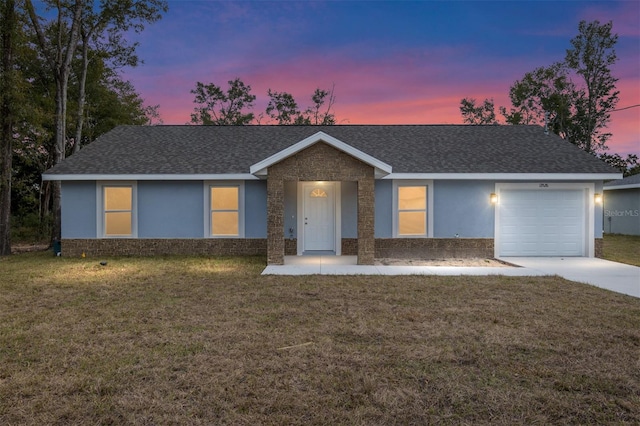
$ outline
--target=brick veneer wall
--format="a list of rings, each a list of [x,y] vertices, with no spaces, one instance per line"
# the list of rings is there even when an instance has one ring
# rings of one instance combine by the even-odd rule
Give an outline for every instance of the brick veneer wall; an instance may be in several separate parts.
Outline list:
[[[293,256],[297,255],[297,239],[295,238],[286,238],[285,241],[285,255],[288,256]]]
[[[349,256],[354,256],[358,254],[358,238],[343,238],[341,242],[341,251],[342,255]],[[297,255],[297,238],[285,238],[285,256],[293,256]]]
[[[357,255],[358,253],[358,239],[356,238],[343,238],[342,241],[341,247],[342,255],[349,256]]]
[[[163,255],[176,255],[181,254],[196,255],[233,256],[262,255],[266,254],[266,239],[226,239],[63,239],[61,243],[62,255],[70,257],[79,257],[84,253],[88,257],[111,255],[109,256],[126,255],[144,256]]]
[[[602,238],[595,238],[594,245],[594,257],[598,258],[602,258],[604,257],[603,250],[604,242]]]
[[[321,142],[319,142],[295,154],[268,168],[267,173],[267,264],[283,264],[285,252],[287,251],[284,232],[284,181],[357,181],[358,199],[358,264],[373,264],[374,258],[374,168],[349,155]]]
[[[494,258],[494,240],[490,238],[429,238],[425,239],[419,238],[396,238],[394,239],[375,239],[375,254],[376,258],[408,258],[427,259],[450,258]]]
[[[494,239],[476,238],[446,238],[430,239],[408,238],[384,239],[376,238],[375,243],[375,258],[382,258],[386,257],[393,258],[433,259],[448,258],[494,258]],[[342,255],[358,255],[358,238],[342,238]],[[297,239],[285,239],[285,256],[297,255]]]
[[[248,255],[265,255],[267,251],[267,239],[63,239],[62,244],[62,256],[78,257],[85,253],[88,257],[123,255],[147,256],[160,255],[193,254],[218,256],[227,255],[239,256]],[[404,258],[428,259],[447,258],[467,258],[471,257],[490,258],[494,257],[494,239],[457,238],[453,239],[440,238],[436,239],[415,239],[401,238],[399,239],[375,239],[375,258]],[[342,255],[358,255],[358,238],[342,238]],[[297,239],[285,239],[285,255],[297,255]],[[595,238],[595,257],[603,258],[603,239]]]

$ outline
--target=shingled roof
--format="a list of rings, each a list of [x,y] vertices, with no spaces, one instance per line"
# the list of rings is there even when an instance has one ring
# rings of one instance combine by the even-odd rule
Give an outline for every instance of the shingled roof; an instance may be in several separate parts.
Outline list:
[[[615,170],[603,162],[553,134],[546,134],[541,126],[407,125],[338,125],[334,126],[119,126],[102,136],[79,152],[68,158],[45,173],[45,178],[51,180],[62,175],[193,175],[248,174],[251,166],[321,131],[391,166],[394,173],[458,173],[462,174],[533,173],[616,174]]]
[[[604,189],[629,189],[640,188],[640,173],[635,175],[629,176],[625,178],[608,182],[604,184]]]

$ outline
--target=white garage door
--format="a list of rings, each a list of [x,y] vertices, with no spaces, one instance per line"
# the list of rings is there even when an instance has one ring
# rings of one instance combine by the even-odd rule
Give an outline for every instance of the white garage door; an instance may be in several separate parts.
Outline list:
[[[503,190],[500,194],[500,200],[497,206],[500,210],[498,229],[500,236],[498,243],[498,256],[585,256],[585,198],[583,190]]]

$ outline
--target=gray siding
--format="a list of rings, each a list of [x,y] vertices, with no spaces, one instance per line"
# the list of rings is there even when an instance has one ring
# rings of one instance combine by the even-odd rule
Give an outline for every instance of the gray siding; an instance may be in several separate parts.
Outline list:
[[[494,238],[495,208],[489,203],[489,195],[495,191],[495,181],[457,181],[435,181],[433,186],[434,204],[434,238],[453,238],[457,236],[461,238]]]
[[[640,235],[640,188],[609,190],[604,193],[604,229],[605,233],[613,233],[631,235]]]
[[[204,191],[202,182],[163,181],[159,182],[149,181],[139,181],[137,185],[138,227],[138,238],[204,238]]]
[[[62,238],[68,239],[77,238],[96,238],[97,233],[96,184],[94,181],[72,181],[68,182],[62,182],[62,211],[61,215],[62,229]]]

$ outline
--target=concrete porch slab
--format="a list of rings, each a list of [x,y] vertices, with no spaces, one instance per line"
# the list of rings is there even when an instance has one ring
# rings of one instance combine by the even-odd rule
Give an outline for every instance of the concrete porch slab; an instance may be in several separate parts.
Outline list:
[[[532,271],[525,268],[515,267],[462,267],[440,266],[407,266],[357,265],[357,256],[285,256],[285,265],[269,265],[263,270],[262,275],[384,275],[392,276],[397,275],[447,275],[451,276],[470,275],[494,275],[517,276],[548,275],[540,271]]]

